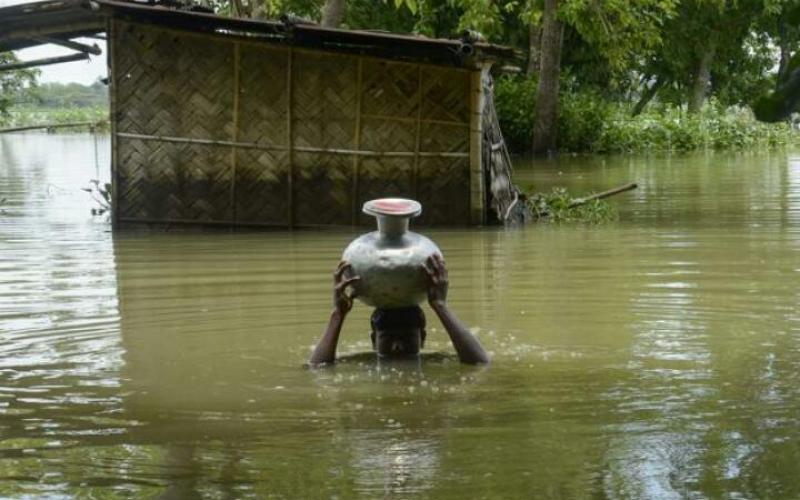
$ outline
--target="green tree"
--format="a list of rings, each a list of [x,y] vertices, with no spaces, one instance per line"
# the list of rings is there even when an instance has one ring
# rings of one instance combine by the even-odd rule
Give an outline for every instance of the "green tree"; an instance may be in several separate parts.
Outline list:
[[[716,94],[729,104],[745,102],[759,92],[768,78],[766,74],[773,62],[769,40],[763,29],[764,18],[776,15],[781,11],[781,0],[683,0],[677,7],[675,15],[668,20],[663,29],[662,42],[655,53],[651,54],[643,68],[644,81],[651,83],[650,89],[662,90],[666,100],[679,104],[686,103],[689,113],[696,113],[709,95]],[[645,92],[645,97],[653,97]]]
[[[23,69],[25,70],[5,71],[0,71],[0,117],[4,117],[8,115],[9,109],[14,102],[16,96],[26,87],[35,86],[38,74],[38,70],[32,69]],[[5,53],[0,53],[0,64],[6,64],[14,62],[18,60],[13,53],[7,52]]]

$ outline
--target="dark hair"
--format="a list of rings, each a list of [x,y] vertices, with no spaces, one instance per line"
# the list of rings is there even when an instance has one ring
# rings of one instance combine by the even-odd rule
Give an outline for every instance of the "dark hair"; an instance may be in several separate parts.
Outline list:
[[[418,328],[424,330],[426,323],[425,314],[419,306],[410,306],[408,307],[387,309],[377,308],[372,313],[370,322],[373,331],[403,329],[411,329]]]

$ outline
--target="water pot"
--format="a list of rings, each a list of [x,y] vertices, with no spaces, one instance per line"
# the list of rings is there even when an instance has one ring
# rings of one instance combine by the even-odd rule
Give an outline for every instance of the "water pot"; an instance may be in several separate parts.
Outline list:
[[[343,253],[343,258],[352,265],[352,274],[362,277],[355,287],[358,298],[367,305],[382,308],[395,308],[419,304],[426,299],[428,279],[423,266],[426,260],[433,254],[441,255],[441,251],[433,241],[423,236],[408,230],[410,219],[419,215],[422,210],[421,204],[413,200],[398,198],[385,198],[368,201],[363,206],[363,212],[376,217],[378,230],[363,235],[351,242]]]

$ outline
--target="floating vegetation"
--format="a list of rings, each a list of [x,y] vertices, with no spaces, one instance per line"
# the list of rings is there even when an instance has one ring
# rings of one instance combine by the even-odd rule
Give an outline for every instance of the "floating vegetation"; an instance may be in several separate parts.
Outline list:
[[[90,185],[81,189],[89,194],[98,205],[98,208],[92,208],[90,213],[94,216],[99,216],[111,211],[111,183],[104,183],[101,185],[100,181],[96,179],[89,180]]]
[[[528,195],[526,202],[534,220],[539,222],[600,224],[616,220],[618,216],[617,211],[613,205],[602,199],[573,198],[565,188],[557,187],[548,192],[539,192]]]

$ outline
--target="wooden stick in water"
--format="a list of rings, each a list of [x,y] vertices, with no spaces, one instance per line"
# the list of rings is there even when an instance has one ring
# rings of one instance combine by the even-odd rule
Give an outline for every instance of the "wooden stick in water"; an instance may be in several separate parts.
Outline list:
[[[637,188],[637,183],[629,183],[624,185],[614,188],[582,198],[575,199],[569,206],[570,209],[584,204],[594,200],[606,198],[617,194]]]

